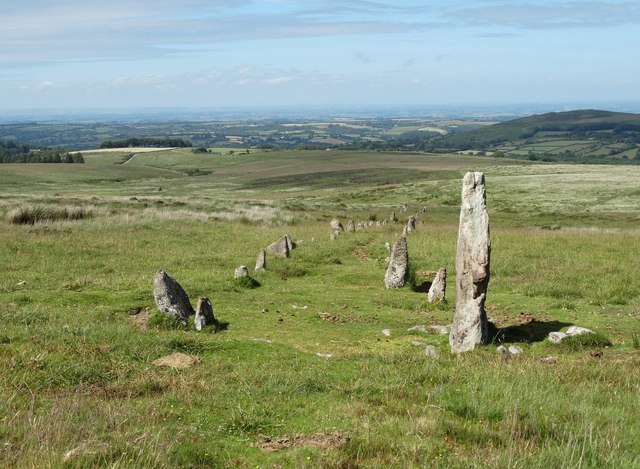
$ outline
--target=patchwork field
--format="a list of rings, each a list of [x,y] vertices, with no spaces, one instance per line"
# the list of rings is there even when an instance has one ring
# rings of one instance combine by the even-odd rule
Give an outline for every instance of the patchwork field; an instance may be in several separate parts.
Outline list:
[[[147,153],[92,153],[83,165],[0,165],[0,262],[4,269],[0,281],[0,438],[0,467],[545,467],[639,467],[640,401],[640,229],[640,168],[592,165],[545,165],[507,159],[391,152],[217,150],[203,155],[182,149]],[[407,330],[414,325],[450,324],[455,302],[455,253],[461,177],[467,170],[485,171],[492,236],[491,278],[487,300],[488,314],[498,327],[512,327],[511,343],[521,336],[523,354],[504,362],[493,343],[461,356],[450,356],[447,336]],[[154,273],[162,268],[179,281],[194,303],[207,295],[223,328],[199,332],[173,324],[158,314],[151,292]],[[384,290],[385,242],[394,243],[405,219],[426,207],[408,241],[413,284],[397,291]],[[30,224],[10,223],[15,209],[36,213],[50,213],[65,207],[83,207],[84,219]],[[258,250],[287,233],[297,244],[291,259],[267,258],[268,271],[252,274]],[[550,344],[546,335],[572,325],[587,327],[598,333],[595,343]],[[330,238],[329,220],[377,221],[387,219],[394,210],[400,221]],[[440,266],[448,269],[447,304],[427,304],[425,289]],[[197,357],[198,363],[184,370],[154,366],[153,361],[176,351]],[[245,264],[259,285],[254,289],[232,279],[235,267]],[[426,344],[437,346],[439,358],[425,357]]]

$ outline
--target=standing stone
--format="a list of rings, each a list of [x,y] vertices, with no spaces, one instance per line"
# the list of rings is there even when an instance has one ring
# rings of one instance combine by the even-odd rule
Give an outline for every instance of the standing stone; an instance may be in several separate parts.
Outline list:
[[[391,243],[385,242],[385,247],[388,252],[391,252],[392,250],[392,248],[390,244]]]
[[[403,227],[402,236],[406,236],[410,233],[408,229],[408,226],[406,225]]]
[[[348,229],[347,227],[348,232],[352,233],[356,231],[356,228],[354,220],[350,220],[348,223]]]
[[[406,278],[408,266],[408,252],[406,238],[402,236],[398,238],[398,239],[393,248],[389,265],[386,272],[385,279],[385,286],[387,289],[394,288],[400,288],[404,286]]]
[[[394,210],[391,214],[389,221],[395,224],[398,220],[396,216],[396,212]]]
[[[446,287],[446,268],[440,268],[437,273],[432,283],[428,293],[428,303],[441,302],[445,301]]]
[[[288,250],[291,251],[295,248],[293,247],[295,247],[290,235],[286,234],[288,235],[284,235],[285,240],[286,240]]]
[[[256,260],[254,271],[265,270],[267,269],[266,262],[266,254],[265,250],[260,250],[258,256]]]
[[[416,228],[416,221],[417,223],[415,216],[410,216],[407,223],[407,227],[412,231],[408,231],[410,232],[415,230]]]
[[[449,340],[452,353],[458,353],[473,350],[477,344],[486,344],[488,340],[488,323],[484,306],[489,279],[490,252],[489,219],[487,210],[484,174],[480,172],[467,172],[463,179],[459,231],[456,260],[456,308]]]
[[[238,267],[237,267],[234,272],[234,278],[236,279],[249,276],[248,269],[246,266],[242,265]]]
[[[289,243],[285,235],[267,247],[267,252],[274,255],[287,258],[290,257]]]
[[[153,293],[155,302],[160,311],[169,316],[186,323],[187,317],[194,314],[194,311],[187,294],[177,281],[170,276],[163,270],[159,270],[154,277],[154,282]]]
[[[210,301],[207,297],[200,297],[195,314],[194,322],[196,330],[201,331],[203,327],[210,324],[214,324],[217,322],[214,316],[212,305]]]
[[[335,218],[331,220],[330,225],[330,226],[333,232],[337,234],[342,232],[344,231],[344,227],[343,226],[339,220]]]

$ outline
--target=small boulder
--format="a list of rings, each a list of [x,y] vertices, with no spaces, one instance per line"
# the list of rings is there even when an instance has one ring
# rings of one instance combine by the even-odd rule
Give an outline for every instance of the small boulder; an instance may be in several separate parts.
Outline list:
[[[266,270],[267,269],[266,260],[266,254],[265,250],[260,250],[258,256],[256,260],[254,271]]]
[[[437,273],[432,283],[428,293],[428,303],[441,302],[445,302],[446,288],[446,268],[440,268]]]
[[[200,331],[207,325],[216,324],[217,322],[214,316],[214,312],[210,300],[206,297],[200,297],[196,310],[194,321],[195,326],[196,330]]]
[[[425,356],[431,358],[436,358],[439,356],[439,352],[437,348],[435,346],[431,345],[427,345],[425,349]]]
[[[246,266],[242,265],[238,267],[237,267],[234,272],[234,278],[236,279],[249,276],[248,269]]]
[[[562,332],[550,332],[548,336],[548,340],[553,343],[557,344],[561,343],[562,340],[567,337],[567,334],[566,334]]]
[[[587,334],[592,334],[595,332],[591,330],[583,327],[575,326],[570,326],[565,333],[568,336],[575,336]]]
[[[513,345],[509,347],[508,350],[511,355],[518,355],[523,353],[523,351],[522,347],[515,345]]]
[[[170,276],[163,270],[159,270],[156,274],[154,278],[153,296],[156,304],[160,311],[168,316],[185,323],[187,318],[195,313],[187,294],[177,281]]]

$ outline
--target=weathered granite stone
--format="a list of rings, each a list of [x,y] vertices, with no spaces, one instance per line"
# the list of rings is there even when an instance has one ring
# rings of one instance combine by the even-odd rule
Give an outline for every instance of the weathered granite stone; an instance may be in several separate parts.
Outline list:
[[[200,297],[196,310],[195,315],[194,322],[196,330],[200,331],[204,326],[212,324],[216,324],[216,320],[214,316],[212,305],[209,299],[205,297]]]
[[[484,306],[489,279],[490,253],[489,220],[486,204],[485,182],[483,172],[467,172],[463,179],[459,231],[456,260],[456,305],[453,323],[449,339],[452,353],[458,353],[473,350],[477,344],[486,344],[488,340],[488,323]]]
[[[390,252],[392,251],[392,248],[390,244],[391,243],[385,242],[385,247],[389,253]]]
[[[567,337],[567,334],[566,334],[562,332],[550,332],[548,336],[548,340],[553,343],[558,344],[565,338]]]
[[[523,351],[522,347],[515,345],[511,345],[513,346],[509,346],[508,350],[511,355],[518,355],[523,353]]]
[[[416,325],[407,329],[408,332],[426,332],[426,327],[423,325]]]
[[[237,267],[234,272],[234,278],[236,279],[249,276],[248,269],[246,266],[242,265],[238,267]]]
[[[155,302],[158,308],[166,315],[186,323],[187,317],[195,313],[186,293],[176,280],[171,277],[163,270],[159,270],[154,277],[154,282],[153,293]]]
[[[347,227],[348,232],[352,233],[356,231],[356,228],[354,220],[350,220],[348,223],[348,229]]]
[[[281,257],[286,257],[286,258],[290,257],[290,252],[289,243],[286,236],[283,236],[273,243],[269,245],[266,249],[268,253]]]
[[[497,347],[496,352],[500,354],[501,354],[501,358],[504,360],[509,360],[511,357],[511,353],[503,346],[501,345]]]
[[[335,218],[331,220],[330,225],[331,228],[334,233],[340,233],[344,231],[344,227],[343,226],[339,220]]]
[[[406,225],[403,227],[402,236],[408,236],[406,235],[410,234],[409,227]]]
[[[407,222],[407,227],[412,231],[414,231],[416,228],[416,217],[414,216],[410,216]]]
[[[570,326],[565,333],[568,336],[574,336],[588,334],[592,334],[595,332],[591,330],[583,327],[577,326]]]
[[[392,288],[400,288],[404,286],[407,274],[408,264],[408,252],[406,238],[402,235],[396,242],[393,248],[390,261],[385,276],[385,285],[387,289]]]
[[[284,237],[286,241],[288,250],[291,252],[295,247],[295,244],[294,244],[290,235],[286,234]]]
[[[391,330],[389,329],[385,329],[381,331],[382,334],[387,337],[391,336]]]
[[[437,273],[430,287],[428,294],[428,303],[441,302],[445,301],[446,289],[446,268],[440,268]]]
[[[267,269],[266,260],[266,254],[265,250],[260,250],[258,256],[256,260],[254,271],[265,270]]]
[[[437,348],[435,346],[431,345],[427,345],[425,351],[425,355],[430,358],[436,358],[439,356],[439,352]]]
[[[395,224],[398,220],[396,216],[396,212],[394,210],[391,214],[389,221]]]

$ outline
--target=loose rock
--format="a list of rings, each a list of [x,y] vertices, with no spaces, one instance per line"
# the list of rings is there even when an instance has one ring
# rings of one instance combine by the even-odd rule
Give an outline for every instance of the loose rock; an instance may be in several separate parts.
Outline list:
[[[212,305],[210,301],[207,297],[201,297],[200,296],[195,315],[194,322],[196,330],[201,331],[206,325],[216,324],[216,320],[214,316]]]
[[[509,353],[511,353],[511,355],[518,355],[523,353],[523,349],[519,346],[515,345],[513,345],[508,348]]]
[[[450,326],[437,325],[433,325],[428,328],[427,332],[437,334],[445,335],[450,334],[451,328]]]
[[[170,276],[163,270],[159,270],[154,277],[154,282],[153,293],[155,302],[160,311],[168,316],[186,323],[186,319],[195,313],[187,294],[177,281]]]
[[[431,345],[427,345],[425,349],[425,355],[430,358],[436,358],[439,356],[439,352],[437,348],[435,346]]]
[[[445,302],[446,288],[446,268],[440,268],[437,273],[432,283],[428,293],[428,303],[441,302]]]
[[[408,252],[406,238],[402,236],[398,238],[398,239],[393,248],[390,261],[385,276],[385,285],[387,289],[394,288],[400,288],[404,286],[407,274],[408,264]]]
[[[383,334],[383,335],[388,337],[391,336],[391,330],[389,329],[385,329],[380,332]]]
[[[488,323],[484,306],[489,279],[490,254],[489,219],[486,204],[485,182],[483,172],[467,172],[463,179],[461,208],[456,260],[456,305],[450,338],[451,352],[458,353],[473,350],[477,344],[486,344],[488,340]]]
[[[256,260],[254,271],[266,270],[267,269],[266,258],[266,254],[265,250],[260,250],[258,256]]]

